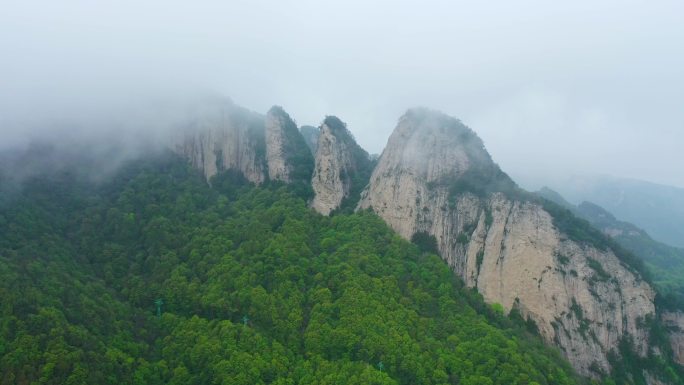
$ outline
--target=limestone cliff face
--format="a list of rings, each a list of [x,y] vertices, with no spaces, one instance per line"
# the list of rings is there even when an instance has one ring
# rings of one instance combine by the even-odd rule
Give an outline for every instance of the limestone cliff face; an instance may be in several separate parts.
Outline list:
[[[479,138],[469,129],[454,119],[433,111],[416,109],[404,115],[391,136],[359,204],[359,208],[371,208],[402,236],[408,239],[420,231],[435,236],[442,257],[469,286],[476,287],[488,303],[499,303],[508,311],[514,309],[535,322],[543,338],[557,345],[581,374],[595,377],[597,369],[609,372],[607,354],[612,349],[616,349],[621,338],[628,336],[632,338],[639,354],[646,355],[649,345],[648,334],[643,321],[655,317],[654,290],[621,261],[612,251],[573,240],[555,227],[553,217],[537,202],[516,195],[517,187],[492,161]]]
[[[325,120],[320,129],[315,159],[315,166],[312,181],[312,186],[315,196],[310,206],[323,215],[329,215],[331,211],[340,207],[344,200],[359,194],[360,190],[365,186],[372,167],[372,163],[368,154],[356,144],[351,134],[346,128],[345,124],[335,117],[329,116]]]
[[[313,158],[306,143],[304,138],[294,122],[286,112],[280,107],[274,106],[269,111],[266,117],[266,156],[268,173],[270,180],[276,180],[288,183],[298,180],[306,181],[307,184],[311,176],[313,165]]]
[[[668,328],[669,332],[670,342],[673,353],[673,357],[676,362],[681,365],[684,365],[684,313],[680,311],[675,312],[663,312],[661,315],[661,319],[664,325]]]
[[[290,182],[291,165],[287,163],[285,150],[287,146],[287,136],[284,129],[291,124],[290,118],[279,109],[272,108],[267,114],[265,123],[266,135],[266,158],[269,177],[272,180],[278,180],[286,182]]]
[[[272,107],[265,116],[244,109],[224,100],[210,100],[193,106],[189,112],[186,121],[182,123],[172,140],[171,147],[178,153],[187,158],[192,165],[202,171],[207,179],[224,170],[240,171],[251,183],[260,184],[267,180],[283,181],[287,183],[298,182],[309,183],[313,170],[313,157],[295,123],[281,107]]]
[[[239,171],[251,182],[258,184],[262,183],[266,178],[267,168],[265,158],[265,133],[263,116],[241,108],[228,101],[221,100],[209,102],[193,106],[188,113],[186,121],[180,124],[178,131],[172,140],[171,148],[184,157],[195,167],[203,172],[208,180],[221,171],[229,169]]]

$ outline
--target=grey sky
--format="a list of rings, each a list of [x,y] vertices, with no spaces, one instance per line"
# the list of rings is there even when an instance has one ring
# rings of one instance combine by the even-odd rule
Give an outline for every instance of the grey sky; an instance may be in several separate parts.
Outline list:
[[[363,147],[380,153],[397,119],[409,107],[420,105],[439,109],[464,121],[480,135],[496,161],[510,174],[532,185],[556,173],[600,173],[631,177],[684,187],[684,2],[680,1],[352,1],[58,1],[0,1],[0,142],[10,143],[49,117],[85,116],[116,106],[135,105],[152,95],[170,95],[206,88],[229,96],[238,104],[263,113],[273,104],[280,104],[301,124],[318,124],[326,114],[334,114],[345,120]]]

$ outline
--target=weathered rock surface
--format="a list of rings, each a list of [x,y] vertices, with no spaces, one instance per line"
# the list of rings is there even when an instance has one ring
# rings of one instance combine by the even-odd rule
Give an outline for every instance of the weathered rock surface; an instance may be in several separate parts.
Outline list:
[[[289,117],[282,113],[282,110],[273,108],[267,113],[265,125],[266,131],[266,156],[269,178],[272,180],[278,180],[286,182],[290,182],[291,165],[287,164],[285,151],[287,139],[285,132],[285,128],[291,121]]]
[[[315,166],[312,181],[312,187],[315,194],[310,206],[323,215],[328,215],[340,206],[344,200],[358,194],[365,185],[371,170],[372,166],[368,153],[359,147],[343,122],[332,116],[328,116],[325,120],[320,129],[315,160]]]
[[[679,311],[676,312],[663,312],[661,315],[661,319],[663,323],[669,331],[669,336],[674,358],[677,363],[684,366],[684,313]]]
[[[534,321],[544,339],[557,345],[581,374],[595,376],[599,370],[610,371],[607,355],[611,349],[616,349],[621,338],[628,336],[632,338],[639,354],[644,355],[648,349],[648,331],[643,325],[644,319],[655,317],[654,290],[609,250],[574,241],[558,230],[551,215],[537,202],[497,191],[517,191],[514,183],[494,164],[479,138],[459,121],[434,111],[415,109],[404,114],[391,136],[359,204],[359,208],[371,208],[402,236],[410,240],[416,233],[425,232],[435,237],[441,255],[469,286],[477,288],[488,303],[500,303],[507,310],[518,309],[522,315]]]
[[[313,167],[313,158],[309,151],[304,138],[298,129],[295,123],[285,111],[280,107],[274,106],[268,112],[266,118],[266,153],[268,173],[270,180],[276,180],[288,183],[298,180],[309,182]]]
[[[222,100],[207,102],[193,106],[189,111],[187,121],[183,122],[173,140],[171,147],[176,152],[188,159],[192,165],[203,172],[207,180],[221,171],[229,169],[239,171],[251,182],[259,184],[265,180],[267,169],[265,157],[264,120],[263,116],[239,107],[228,101]]]
[[[211,100],[193,106],[188,115],[187,121],[183,122],[173,138],[172,149],[189,160],[192,165],[202,171],[207,179],[224,170],[240,171],[251,183],[259,184],[267,180],[283,181],[287,183],[298,182],[309,183],[313,170],[313,157],[295,123],[281,107],[273,106],[265,116],[244,109],[224,100]]]

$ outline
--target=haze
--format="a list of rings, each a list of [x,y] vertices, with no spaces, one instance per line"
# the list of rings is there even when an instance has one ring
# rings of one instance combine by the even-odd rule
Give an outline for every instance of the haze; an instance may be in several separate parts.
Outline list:
[[[543,1],[206,1],[202,2],[148,1],[64,1],[4,1],[0,6],[0,144],[7,147],[27,138],[45,135],[62,138],[72,127],[61,122],[81,122],[81,132],[98,132],[101,128],[86,123],[89,117],[120,119],[131,108],[147,108],[146,99],[177,97],[204,89],[226,95],[242,106],[264,113],[271,105],[280,104],[301,124],[319,125],[325,115],[334,114],[346,122],[362,146],[372,153],[380,153],[399,116],[410,106],[428,106],[457,117],[476,131],[501,167],[530,188],[537,188],[544,180],[566,174],[610,174],[684,187],[684,151],[680,151],[684,138],[684,3],[680,1],[575,1],[566,3]]]

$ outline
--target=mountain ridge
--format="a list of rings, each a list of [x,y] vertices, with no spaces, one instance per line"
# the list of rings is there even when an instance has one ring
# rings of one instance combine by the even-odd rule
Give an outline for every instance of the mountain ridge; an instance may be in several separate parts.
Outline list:
[[[670,186],[634,179],[600,176],[591,177],[575,176],[564,180],[557,180],[552,186],[573,202],[589,201],[597,204],[607,209],[621,219],[635,224],[649,233],[655,240],[678,247],[684,247],[684,189],[680,187]]]
[[[648,360],[662,350],[651,338],[643,319],[657,319],[656,295],[642,262],[581,219],[577,219],[567,208],[556,206],[523,190],[495,164],[477,134],[459,120],[437,111],[421,107],[409,109],[400,119],[371,174],[358,179],[356,185],[367,185],[360,195],[356,210],[373,210],[405,239],[411,240],[418,236],[430,243],[434,242],[441,256],[466,284],[480,291],[487,302],[501,304],[506,312],[514,310],[535,323],[542,336],[548,343],[557,345],[582,375],[597,378],[613,370],[612,358],[626,340],[632,341],[631,353],[639,360]],[[319,131],[312,184],[314,192],[311,206],[324,215],[333,214],[350,195],[353,174],[358,170],[358,159],[368,162],[369,156],[356,143],[344,124],[337,117],[326,117]]]
[[[676,332],[679,324],[684,325],[684,313],[664,314],[648,275],[638,260],[585,221],[576,217],[569,208],[549,202],[523,190],[495,163],[477,134],[459,120],[442,113],[424,108],[409,109],[400,119],[379,159],[372,158],[359,146],[342,120],[333,116],[326,116],[318,129],[298,128],[291,117],[280,107],[274,107],[263,116],[230,104],[209,106],[179,126],[168,146],[204,176],[205,183],[224,193],[227,200],[238,199],[245,183],[268,189],[284,186],[297,192],[308,206],[333,220],[341,213],[373,211],[404,239],[414,241],[426,250],[437,251],[455,275],[502,313],[519,319],[551,345],[556,345],[582,376],[593,378],[629,378],[640,383],[658,384],[658,378],[666,378],[671,358],[682,359],[684,334]],[[154,226],[165,226],[162,221]]]
[[[549,342],[558,345],[580,373],[589,377],[611,371],[608,355],[625,335],[634,340],[638,356],[648,356],[649,333],[638,326],[638,318],[655,318],[654,292],[636,270],[625,267],[610,248],[592,246],[591,242],[602,241],[600,234],[593,234],[585,241],[582,232],[575,236],[558,226],[560,219],[567,220],[562,211],[552,210],[537,202],[524,192],[492,161],[481,140],[458,120],[428,109],[408,110],[389,139],[358,208],[373,210],[404,238],[410,239],[418,233],[426,233],[434,237],[441,255],[468,286],[477,288],[488,303],[500,303],[507,312],[515,308],[537,324],[542,336]],[[618,275],[618,281],[609,280]]]

